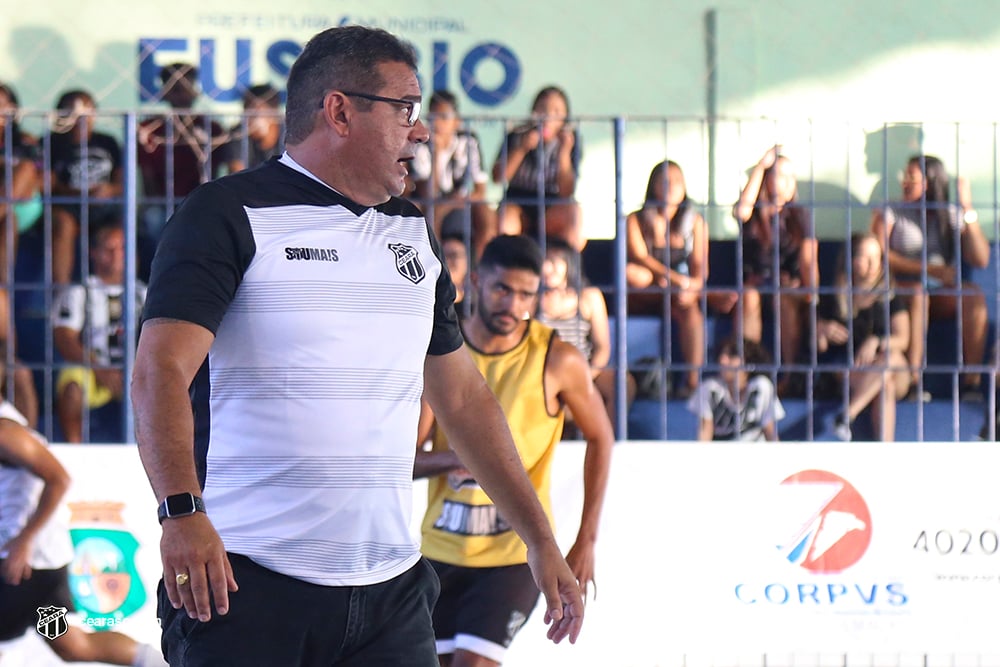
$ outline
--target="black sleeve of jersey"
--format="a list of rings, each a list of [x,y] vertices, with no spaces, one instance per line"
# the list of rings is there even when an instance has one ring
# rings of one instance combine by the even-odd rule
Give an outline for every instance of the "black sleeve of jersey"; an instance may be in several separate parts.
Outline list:
[[[442,355],[452,352],[461,347],[464,342],[454,305],[456,295],[456,291],[446,264],[443,251],[429,224],[427,223],[427,232],[433,252],[442,266],[442,270],[437,282],[434,310],[434,320],[431,338],[428,348],[428,355]]]
[[[229,188],[217,181],[202,185],[189,195],[167,224],[154,257],[143,315],[143,321],[159,318],[179,319],[201,325],[215,334],[256,250],[248,219],[241,202]]]

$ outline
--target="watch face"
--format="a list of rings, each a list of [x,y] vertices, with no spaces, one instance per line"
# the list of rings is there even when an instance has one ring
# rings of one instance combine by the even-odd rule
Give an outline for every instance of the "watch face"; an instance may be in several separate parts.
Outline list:
[[[192,494],[178,494],[166,498],[167,516],[176,516],[194,513],[196,510]]]

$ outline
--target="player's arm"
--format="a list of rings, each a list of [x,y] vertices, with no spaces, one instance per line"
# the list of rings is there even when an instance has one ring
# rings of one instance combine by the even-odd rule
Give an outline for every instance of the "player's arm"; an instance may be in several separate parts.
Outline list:
[[[546,366],[546,384],[558,389],[558,398],[570,409],[586,443],[584,466],[584,499],[580,526],[574,543],[566,558],[585,593],[589,583],[594,581],[595,563],[594,553],[610,470],[611,455],[614,444],[614,433],[604,404],[592,381],[588,362],[578,349],[565,341],[554,340]]]
[[[22,468],[44,481],[44,486],[34,510],[19,533],[5,544],[0,545],[8,554],[1,565],[0,576],[5,582],[15,586],[31,576],[30,559],[36,537],[41,530],[54,516],[62,499],[70,485],[70,477],[65,469],[56,458],[28,429],[13,421],[0,418],[0,462],[15,467]]]
[[[206,358],[214,337],[211,331],[193,323],[159,317],[144,323],[137,348],[132,390],[135,415],[138,450],[155,495],[159,501],[166,496],[181,493],[200,495],[200,486],[195,467],[193,449],[194,423],[189,393],[189,388],[198,370]]]
[[[546,516],[521,462],[504,415],[496,399],[464,347],[442,355],[428,355],[425,365],[425,395],[454,450],[528,547],[528,562],[536,582],[546,600],[546,623],[552,622],[547,637],[557,642],[567,636],[575,643],[583,621],[583,602],[581,592],[573,574],[562,557]]]
[[[200,496],[200,486],[195,466],[193,449],[194,423],[188,390],[214,339],[213,332],[199,325],[175,319],[158,318],[144,322],[137,349],[132,391],[139,454],[158,503],[169,495],[188,493]],[[161,557],[164,568],[164,585],[175,608],[185,607],[190,615],[205,621],[211,619],[209,591],[220,614],[228,612],[228,592],[236,590],[235,580],[221,540],[205,513],[197,512],[192,515],[164,521],[161,542]],[[189,573],[189,585],[178,587],[174,578],[177,573]]]

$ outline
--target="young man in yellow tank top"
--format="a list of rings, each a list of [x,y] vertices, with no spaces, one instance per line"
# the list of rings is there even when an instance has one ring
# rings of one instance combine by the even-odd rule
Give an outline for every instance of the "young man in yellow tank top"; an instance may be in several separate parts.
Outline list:
[[[524,465],[551,523],[550,472],[555,447],[561,438],[565,406],[571,410],[587,444],[584,468],[584,500],[581,524],[575,542],[566,557],[583,590],[594,581],[594,550],[607,481],[614,435],[600,396],[593,385],[588,362],[575,346],[558,339],[553,330],[531,319],[537,308],[543,258],[539,246],[527,236],[499,236],[486,245],[478,270],[472,275],[476,311],[462,324],[467,348],[503,408]],[[451,667],[483,667],[500,664],[512,639],[534,609],[539,593],[527,564],[531,554],[451,449],[442,431],[433,428],[433,416],[425,409],[417,442],[424,443],[434,433],[430,452],[419,446],[415,463],[415,477],[429,477],[428,508],[422,527],[422,551],[438,572],[442,589],[432,617],[441,664]]]

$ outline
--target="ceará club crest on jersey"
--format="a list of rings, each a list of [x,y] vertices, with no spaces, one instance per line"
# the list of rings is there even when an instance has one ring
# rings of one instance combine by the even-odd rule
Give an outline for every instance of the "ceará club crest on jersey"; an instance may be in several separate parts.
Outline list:
[[[399,243],[389,243],[388,247],[394,254],[396,268],[401,275],[416,285],[426,276],[426,272],[419,259],[418,251],[414,247]]]

